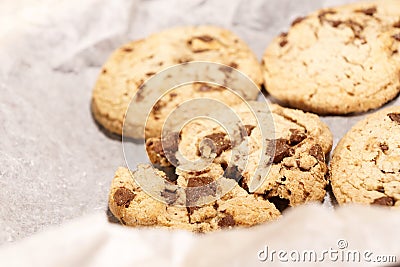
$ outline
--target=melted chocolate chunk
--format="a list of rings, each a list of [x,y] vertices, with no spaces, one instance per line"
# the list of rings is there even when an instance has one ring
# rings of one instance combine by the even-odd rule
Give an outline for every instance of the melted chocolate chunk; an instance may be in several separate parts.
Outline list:
[[[213,141],[215,149],[216,150],[212,152],[214,152],[219,156],[222,152],[231,148],[231,143],[230,141],[225,139],[226,134],[224,133],[213,133],[215,134],[208,135],[203,138],[207,139],[211,139]]]
[[[400,41],[400,33],[398,33],[391,36],[395,39],[395,40]]]
[[[255,127],[256,126],[250,125],[246,125],[244,126],[247,133],[247,136],[250,136],[252,131]]]
[[[167,203],[168,204],[172,204],[178,199],[178,195],[176,191],[177,190],[170,190],[166,188],[167,189],[163,189],[165,190],[161,192],[161,196],[164,198]]]
[[[377,8],[375,7],[370,7],[370,8],[355,10],[357,11],[355,12],[362,13],[368,16],[372,16],[377,12]]]
[[[273,159],[273,163],[279,163],[286,157],[293,155],[293,150],[288,143],[289,142],[285,139],[276,139],[275,142],[275,154]]]
[[[238,182],[244,177],[241,174],[241,173],[237,166],[228,166],[225,171],[224,173],[224,177],[227,178],[235,180],[237,182]]]
[[[197,200],[201,197],[210,196],[215,196],[216,192],[216,186],[214,180],[210,177],[193,177],[188,180],[188,182],[186,190],[186,197],[187,205],[191,206],[195,205]]]
[[[400,114],[398,113],[391,113],[387,114],[391,120],[400,124]]]
[[[226,215],[218,221],[218,226],[222,227],[220,228],[225,228],[235,226],[236,223],[232,215],[227,213],[228,214],[224,214]]]
[[[306,18],[304,17],[297,17],[291,24],[292,27],[297,24],[304,20]]]
[[[162,141],[163,143],[164,152],[171,164],[176,165],[178,161],[177,160],[175,154],[178,151],[179,147],[178,149],[180,138],[180,134],[176,132],[171,132],[173,133],[169,133],[164,136]]]
[[[132,52],[133,50],[134,49],[127,47],[125,47],[121,49],[125,52]]]
[[[203,36],[199,36],[195,37],[195,38],[200,40],[204,42],[210,42],[214,40],[214,38],[210,36],[206,35],[201,35]]]
[[[316,144],[312,146],[309,152],[309,156],[310,155],[316,158],[318,161],[322,162],[326,161],[325,160],[324,154],[322,148],[319,144]]]
[[[301,131],[297,129],[290,129],[291,134],[289,140],[290,145],[296,145],[303,141],[307,136]]]
[[[130,203],[134,198],[137,195],[130,190],[124,187],[120,187],[119,190],[118,188],[114,194],[113,198],[117,205],[118,206],[125,206],[126,208],[129,207]]]
[[[386,197],[381,197],[374,200],[371,204],[376,205],[390,206],[394,206],[395,202],[394,198],[385,196]]]

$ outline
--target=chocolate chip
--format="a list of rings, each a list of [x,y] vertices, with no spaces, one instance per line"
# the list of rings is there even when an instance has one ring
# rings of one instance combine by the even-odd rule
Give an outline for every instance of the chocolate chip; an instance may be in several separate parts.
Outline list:
[[[187,187],[200,187],[205,186],[211,184],[214,180],[210,177],[192,177],[194,178],[190,178],[188,181]]]
[[[188,180],[188,182],[186,190],[186,196],[187,206],[191,206],[195,205],[197,200],[201,197],[210,196],[215,196],[216,192],[216,186],[214,180],[210,177],[193,177]]]
[[[194,207],[196,206],[192,207],[187,207],[187,212],[188,210],[189,215],[192,215],[194,211],[199,209],[199,207]]]
[[[232,215],[227,213],[228,214],[224,214],[226,215],[218,221],[218,226],[222,227],[220,228],[225,228],[235,226],[236,223],[233,216]]]
[[[198,91],[205,92],[213,90],[211,89],[213,88],[205,84],[204,84],[200,86],[198,90]]]
[[[219,70],[224,73],[228,75],[229,74],[232,72],[232,68],[226,66],[222,66],[218,68],[220,69]]]
[[[400,20],[396,22],[393,24],[393,27],[398,28],[400,28]]]
[[[214,40],[214,38],[210,36],[206,35],[204,35],[200,36],[194,37],[204,42],[210,42]]]
[[[160,156],[165,156],[164,151],[163,149],[161,140],[157,140],[151,139],[146,142],[146,149],[148,153],[153,152]]]
[[[125,47],[121,49],[125,52],[132,52],[133,50],[134,49],[127,47]]]
[[[151,76],[152,76],[156,74],[155,72],[149,72],[144,75]]]
[[[285,209],[289,207],[289,205],[290,201],[288,199],[282,198],[278,196],[273,196],[275,197],[271,197],[267,198],[268,201],[274,204],[277,209],[281,212],[285,210]]]
[[[400,114],[398,113],[391,113],[387,114],[391,120],[400,124]]]
[[[178,58],[178,63],[181,64],[185,64],[192,61],[192,59],[188,58],[180,58],[179,60]]]
[[[322,148],[319,144],[316,144],[312,146],[309,152],[309,156],[310,155],[316,158],[318,161],[322,162],[326,161],[325,160],[324,154]]]
[[[124,187],[120,187],[119,190],[118,188],[114,194],[113,198],[117,205],[118,206],[124,206],[127,208],[128,208],[130,203],[134,198],[137,195],[130,190]]]
[[[233,62],[229,64],[229,66],[236,69],[237,67],[238,69],[238,64],[234,62]]]
[[[342,24],[343,22],[344,21],[336,20],[326,20],[332,27],[336,28]]]
[[[321,24],[325,19],[326,15],[331,15],[336,14],[336,11],[332,10],[325,10],[321,11],[318,15],[318,17]]]
[[[250,136],[252,132],[252,130],[256,127],[252,125],[246,125],[244,126],[247,133],[247,136]]]
[[[225,171],[224,173],[224,177],[227,178],[235,180],[237,182],[238,182],[244,177],[241,174],[241,173],[237,166],[228,166]]]
[[[278,36],[282,38],[289,36],[288,35],[288,33],[287,32],[283,32]]]
[[[176,132],[171,132],[173,133],[169,133],[164,136],[163,137],[162,142],[165,154],[171,163],[172,164],[176,166],[177,162],[178,162],[175,155],[179,148],[180,134]]]
[[[383,197],[381,197],[374,200],[371,204],[376,205],[390,206],[394,206],[395,202],[394,198],[385,196]]]
[[[279,163],[286,157],[293,155],[293,150],[289,145],[287,140],[282,138],[280,139],[276,139],[275,142],[275,154],[273,159],[273,163]]]
[[[307,136],[301,131],[297,129],[290,129],[291,134],[289,140],[290,145],[296,145],[303,141]]]
[[[198,91],[202,92],[217,91],[223,91],[224,89],[223,87],[214,85],[215,86],[211,86],[205,83],[196,83],[197,87],[196,86],[197,90]]]
[[[166,188],[167,189],[163,189],[165,190],[161,192],[161,196],[166,200],[167,204],[172,204],[178,199],[178,195],[176,191],[177,190],[170,190]]]
[[[154,105],[152,110],[155,114],[159,113],[162,108],[166,106],[167,103],[162,101],[157,101],[155,105]]]
[[[382,144],[381,142],[380,147],[383,152],[387,152],[385,151],[389,150],[389,146],[387,144],[383,143]]]
[[[284,39],[279,42],[280,47],[283,47],[287,45],[288,41],[287,39]]]
[[[108,73],[107,72],[107,69],[103,69],[102,72],[104,74]]]
[[[291,24],[292,27],[297,24],[304,20],[306,18],[304,17],[297,17]]]
[[[371,7],[369,8],[356,10],[356,12],[366,14],[364,15],[372,16],[377,12],[377,8],[375,7]]]
[[[224,133],[213,133],[215,134],[208,135],[203,138],[207,139],[211,139],[213,141],[215,149],[216,150],[212,152],[214,152],[219,156],[222,152],[231,148],[231,143],[230,141],[225,139],[226,134]]]
[[[395,40],[400,41],[400,33],[398,33],[391,36],[395,39]]]

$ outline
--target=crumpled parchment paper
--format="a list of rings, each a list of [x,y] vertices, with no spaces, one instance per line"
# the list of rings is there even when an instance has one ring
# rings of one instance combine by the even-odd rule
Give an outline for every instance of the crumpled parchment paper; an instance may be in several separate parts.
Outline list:
[[[63,0],[59,1],[43,0],[3,0],[0,5],[0,245],[21,239],[52,225],[57,225],[74,218],[97,212],[105,213],[107,209],[107,192],[116,167],[125,165],[119,138],[103,132],[93,120],[90,111],[91,91],[101,66],[113,50],[124,43],[172,26],[199,24],[212,24],[222,26],[232,30],[245,40],[260,58],[265,48],[273,37],[288,28],[292,20],[318,8],[349,2],[345,0],[256,0],[252,1],[238,0],[169,0],[111,0]],[[294,209],[278,222],[251,229],[199,237],[186,233],[146,230],[132,230],[109,224],[105,215],[85,218],[61,229],[55,229],[20,244],[16,243],[0,252],[11,258],[19,253],[31,253],[27,258],[44,259],[43,249],[71,237],[69,248],[65,247],[57,253],[50,253],[59,266],[72,253],[71,259],[82,260],[89,266],[95,266],[96,258],[113,261],[126,259],[138,265],[151,258],[153,263],[169,262],[183,258],[181,262],[230,259],[240,265],[257,261],[256,254],[263,242],[275,244],[277,249],[291,246],[304,248],[334,246],[337,239],[348,236],[350,245],[361,245],[399,254],[400,246],[392,243],[394,237],[400,237],[398,215],[390,211],[359,208],[341,209],[335,213],[331,211],[331,199],[327,197],[324,206]],[[359,120],[367,114],[354,116],[322,118],[334,133],[335,143]],[[121,237],[121,245],[126,245],[128,256],[117,249]],[[88,250],[76,250],[86,244],[82,241],[87,234]],[[137,156],[145,161],[143,149],[140,145]],[[210,252],[208,244],[221,244],[217,248]],[[386,106],[400,104],[398,98]]]

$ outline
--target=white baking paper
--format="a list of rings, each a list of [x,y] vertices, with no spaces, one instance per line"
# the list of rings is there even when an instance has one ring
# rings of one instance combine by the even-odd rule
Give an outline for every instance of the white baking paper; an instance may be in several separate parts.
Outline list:
[[[400,255],[399,214],[392,211],[366,208],[344,208],[332,212],[331,198],[327,197],[323,207],[304,207],[293,209],[277,222],[250,229],[199,236],[183,232],[128,229],[108,222],[106,214],[109,185],[117,167],[125,165],[119,138],[105,133],[94,121],[90,112],[91,91],[101,66],[113,50],[124,43],[172,26],[199,24],[212,24],[222,26],[232,30],[245,40],[260,58],[265,48],[274,36],[287,29],[291,21],[318,8],[349,2],[344,0],[323,1],[317,0],[168,0],[112,0],[59,1],[41,0],[2,0],[0,4],[0,242],[0,266],[10,266],[9,261],[21,261],[21,266],[28,266],[34,259],[42,266],[109,266],[113,263],[117,266],[161,265],[204,266],[203,262],[234,266],[250,266],[259,262],[256,254],[264,244],[270,244],[275,249],[327,249],[342,238],[348,241],[349,247],[356,249],[368,248],[380,253]],[[335,143],[359,120],[367,114],[355,116],[322,118],[333,130]],[[21,242],[15,242],[54,225],[59,225],[73,219],[93,213],[102,214],[90,216],[61,228],[56,228]],[[143,147],[138,146],[138,158],[145,160]],[[399,98],[385,106],[400,104]]]

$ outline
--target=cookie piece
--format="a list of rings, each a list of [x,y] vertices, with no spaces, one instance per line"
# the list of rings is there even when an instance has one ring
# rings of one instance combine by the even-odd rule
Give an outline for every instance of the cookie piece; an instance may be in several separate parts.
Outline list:
[[[289,109],[276,105],[270,105],[270,111],[272,121],[261,121],[260,125],[267,125],[274,129],[274,138],[270,140],[263,136],[259,125],[252,112],[246,104],[241,104],[232,107],[245,126],[247,136],[242,137],[241,143],[234,143],[222,127],[217,123],[211,120],[198,119],[192,121],[185,126],[179,134],[178,147],[174,155],[177,160],[174,164],[177,168],[177,173],[183,177],[189,168],[182,164],[184,158],[194,162],[209,158],[213,164],[219,164],[225,171],[224,176],[237,181],[240,186],[255,195],[269,200],[282,210],[284,206],[295,206],[310,201],[322,201],[325,195],[325,188],[328,182],[325,177],[327,170],[325,160],[332,147],[332,135],[329,129],[316,115],[298,110]],[[271,165],[268,173],[269,165],[267,161],[260,162],[260,154],[263,150],[263,145],[274,145],[275,152],[270,160]],[[256,114],[265,112],[263,103],[250,101],[249,103]],[[242,146],[248,148],[245,154],[232,157],[234,149],[241,149]],[[152,162],[156,164],[169,164],[167,159],[161,156]],[[257,169],[261,169],[263,173],[267,173],[266,177],[257,177]],[[258,187],[253,188],[254,183],[262,178],[266,178]],[[246,169],[240,169],[239,167],[241,162],[246,162]],[[150,144],[158,139],[150,139]],[[146,148],[151,151],[151,146]]]
[[[266,89],[273,97],[290,106],[321,114],[346,114],[354,112],[362,112],[379,107],[395,97],[400,92],[400,6],[397,0],[388,0],[363,3],[357,3],[338,7],[319,10],[307,16],[296,19],[287,33],[283,33],[274,39],[265,52],[262,63]]]
[[[178,184],[186,186],[174,191],[170,190],[167,182],[162,182],[165,177],[164,173],[155,169],[148,165],[139,165],[137,171],[131,172],[127,169],[122,167],[118,169],[112,182],[109,198],[109,206],[112,213],[124,224],[130,226],[143,226],[162,227],[174,229],[183,229],[195,232],[207,232],[235,226],[250,226],[277,219],[281,214],[270,202],[254,195],[249,194],[230,179],[220,178],[213,188],[201,187],[210,182],[207,178],[207,171],[199,176],[195,174],[178,178]],[[136,181],[143,178],[151,180],[155,177],[161,178],[161,184],[154,186],[150,195],[137,185]],[[196,201],[211,194],[217,194],[226,190],[224,188],[233,188],[220,199],[201,206],[196,206]],[[195,201],[186,207],[187,200]],[[212,170],[216,165],[208,169]],[[195,188],[199,189],[193,192]]]
[[[192,61],[209,61],[223,64],[239,70],[250,77],[260,87],[263,81],[261,67],[256,57],[245,43],[230,31],[215,26],[199,26],[195,27],[182,27],[169,29],[152,35],[144,39],[131,42],[117,49],[103,66],[93,91],[92,102],[92,109],[95,119],[109,131],[121,135],[123,127],[124,117],[131,100],[136,93],[143,91],[141,86],[153,75],[171,66]],[[161,126],[166,115],[184,99],[204,96],[225,101],[229,104],[239,100],[231,97],[226,89],[219,87],[198,83],[191,86],[186,86],[163,97],[154,107],[148,122],[146,133],[148,137],[160,135]],[[143,129],[133,126],[129,133],[130,137],[137,138],[143,138]],[[258,92],[242,90],[241,94],[246,99],[256,99]],[[140,94],[137,101],[146,101],[146,96]]]
[[[400,206],[400,107],[390,107],[373,114],[358,123],[344,136],[335,149],[330,165],[330,177],[334,194],[339,204],[354,202],[355,203],[384,205],[387,206]]]

